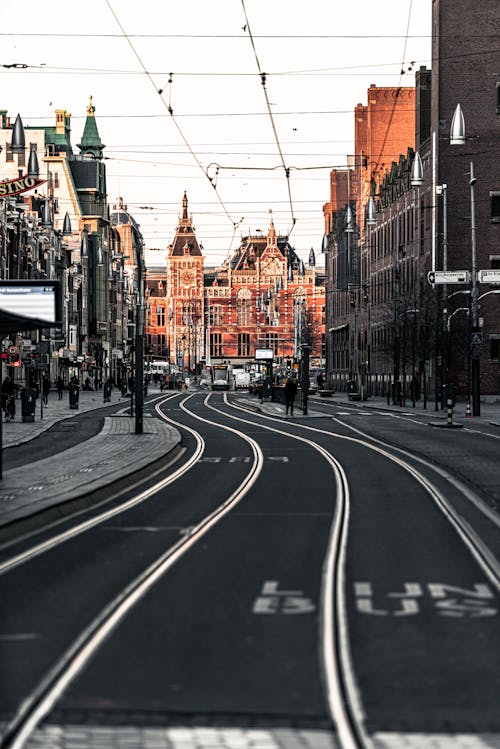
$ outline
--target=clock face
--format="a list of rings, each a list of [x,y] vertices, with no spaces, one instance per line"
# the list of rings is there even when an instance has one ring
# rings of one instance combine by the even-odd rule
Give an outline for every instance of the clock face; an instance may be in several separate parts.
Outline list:
[[[181,271],[180,276],[180,284],[183,286],[191,286],[195,285],[196,274],[194,270],[185,269]]]

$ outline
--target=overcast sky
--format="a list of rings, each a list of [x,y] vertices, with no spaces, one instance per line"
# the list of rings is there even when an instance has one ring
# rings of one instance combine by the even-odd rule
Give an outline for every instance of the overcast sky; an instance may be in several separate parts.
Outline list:
[[[346,166],[346,157],[353,152],[353,110],[357,103],[367,104],[367,86],[413,86],[415,70],[424,64],[430,67],[431,0],[350,0],[243,0],[89,0],[76,6],[66,0],[54,0],[48,5],[36,1],[0,0],[0,106],[14,119],[19,111],[26,125],[55,124],[54,109],[65,109],[72,114],[72,145],[77,153],[91,94],[99,132],[106,149],[109,202],[121,195],[141,227],[146,243],[148,265],[163,263],[167,246],[174,236],[184,191],[209,265],[222,261],[245,233],[268,229],[271,210],[278,233],[290,233],[291,244],[306,258],[311,246],[319,253],[323,232],[322,204],[329,199],[329,169]]]

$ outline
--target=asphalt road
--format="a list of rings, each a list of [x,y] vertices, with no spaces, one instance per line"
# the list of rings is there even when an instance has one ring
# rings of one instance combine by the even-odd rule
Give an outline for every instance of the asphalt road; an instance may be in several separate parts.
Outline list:
[[[331,454],[345,472],[349,488],[344,597],[349,678],[356,686],[357,711],[367,733],[500,733],[498,708],[500,644],[498,580],[495,555],[500,545],[500,527],[483,509],[493,510],[498,479],[496,438],[474,432],[434,430],[427,424],[381,414],[364,417],[332,407],[331,415],[302,421],[271,420],[224,405],[222,394],[210,397],[218,412],[205,407],[201,393],[185,403],[191,414],[170,402],[168,416],[186,427],[182,432],[187,457],[196,451],[193,429],[205,440],[205,450],[184,475],[132,509],[115,516],[0,576],[0,589],[4,613],[0,643],[2,665],[1,718],[10,718],[25,698],[82,632],[142,571],[236,492],[256,460],[255,446],[232,429],[242,432],[262,450],[262,469],[237,502],[170,566],[117,624],[57,701],[48,718],[48,723],[113,723],[330,727],[332,719],[327,702],[321,637],[325,556],[339,499],[331,466],[312,441]],[[397,445],[427,461],[428,465],[380,445],[380,440]],[[452,521],[454,515],[466,521],[466,534]],[[467,478],[467,491],[478,490],[477,496],[463,493],[460,478]],[[482,468],[468,470],[476,455]],[[431,466],[442,462],[440,474]]]

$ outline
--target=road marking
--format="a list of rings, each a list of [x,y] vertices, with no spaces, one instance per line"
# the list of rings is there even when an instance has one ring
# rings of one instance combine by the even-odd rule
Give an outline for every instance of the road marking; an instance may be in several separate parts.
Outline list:
[[[480,618],[498,615],[497,603],[494,595],[489,586],[483,583],[477,583],[471,588],[465,588],[439,583],[429,583],[425,585],[405,581],[402,592],[387,592],[383,594],[377,594],[377,604],[371,582],[355,582],[354,589],[357,610],[361,613],[377,616],[393,616],[398,617],[416,615],[421,611],[417,599],[422,599],[422,603],[432,606],[439,616],[459,618]],[[427,594],[431,601],[425,601]]]
[[[291,615],[312,613],[316,608],[310,599],[304,596],[302,590],[278,590],[279,585],[278,581],[265,581],[261,589],[261,593],[255,600],[253,606],[253,613],[258,614],[291,614]]]
[[[0,634],[0,642],[13,642],[17,641],[22,642],[24,641],[37,639],[41,636],[37,633],[15,633],[11,634]]]

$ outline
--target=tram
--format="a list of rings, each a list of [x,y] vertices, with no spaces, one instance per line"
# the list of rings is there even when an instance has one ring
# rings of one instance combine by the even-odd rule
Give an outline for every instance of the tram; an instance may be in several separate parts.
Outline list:
[[[230,390],[230,385],[231,369],[229,364],[216,364],[212,365],[211,374],[212,377],[211,390]]]

